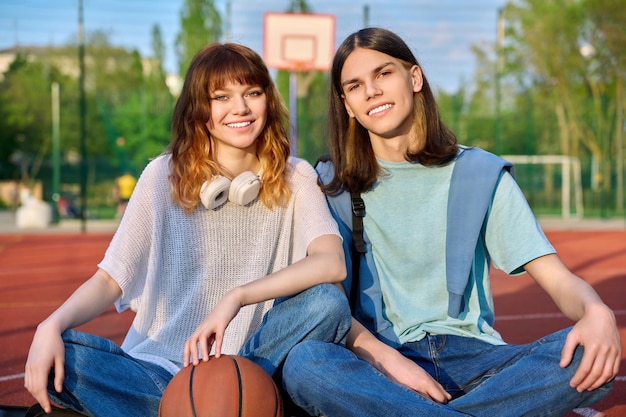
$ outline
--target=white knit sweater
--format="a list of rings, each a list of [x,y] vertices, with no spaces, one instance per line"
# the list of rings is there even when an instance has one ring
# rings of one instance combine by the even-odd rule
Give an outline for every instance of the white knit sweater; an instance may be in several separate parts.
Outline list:
[[[258,199],[245,207],[229,202],[217,210],[207,210],[201,204],[190,216],[172,202],[168,180],[170,155],[151,160],[140,177],[122,220],[99,266],[110,274],[121,287],[123,294],[115,303],[119,312],[129,308],[137,313],[121,347],[133,357],[155,363],[175,374],[182,365],[183,343],[204,319],[223,295],[231,289],[280,269],[304,257],[309,243],[321,235],[338,233],[337,226],[330,214],[325,198],[317,184],[317,174],[308,162],[292,157],[289,162],[292,196],[287,206],[268,210]],[[244,307],[226,329],[222,352],[234,354],[259,326],[263,315],[271,305],[272,301]]]

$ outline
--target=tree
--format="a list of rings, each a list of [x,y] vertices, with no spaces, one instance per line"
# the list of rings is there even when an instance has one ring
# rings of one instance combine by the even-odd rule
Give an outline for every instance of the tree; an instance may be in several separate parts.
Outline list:
[[[580,158],[590,157],[590,182],[599,199],[598,205],[602,208],[605,204],[603,196],[611,190],[612,157],[619,141],[616,132],[623,128],[616,126],[614,121],[623,116],[622,97],[617,93],[619,84],[617,75],[624,64],[618,56],[623,55],[625,15],[620,4],[611,0],[593,0],[585,1],[563,0],[548,2],[527,0],[508,9],[509,16],[516,24],[515,38],[519,57],[524,57],[528,68],[534,73],[535,87],[540,87],[553,102],[548,114],[554,115],[558,123],[559,146],[555,148],[563,154]]]
[[[306,0],[290,0],[290,3],[287,10],[289,12],[311,13],[312,13],[312,10],[309,5],[308,5]]]
[[[219,40],[222,34],[222,19],[214,4],[214,0],[185,0],[181,16],[181,31],[178,35],[176,41],[176,52],[178,57],[179,67],[179,73],[183,78],[194,55],[204,46],[208,43]]]
[[[600,45],[599,51],[608,55],[601,60],[614,73],[615,79],[614,91],[615,103],[615,111],[613,135],[615,153],[609,152],[615,155],[615,168],[616,176],[615,187],[617,191],[615,195],[616,207],[620,210],[624,210],[624,157],[624,128],[626,121],[626,54],[624,54],[624,48],[626,44],[626,10],[621,0],[587,0],[585,4],[588,11],[588,15],[595,29],[588,45]]]
[[[162,36],[161,30],[159,26],[155,24],[152,29],[151,38],[152,51],[155,62],[157,66],[156,70],[151,72],[156,77],[161,81],[165,82],[165,73],[164,69],[165,57],[166,52],[165,47]]]
[[[50,150],[51,140],[51,113],[50,109],[51,95],[51,82],[63,79],[57,68],[45,64],[41,62],[30,62],[25,55],[19,53],[4,75],[4,79],[0,85],[0,117],[1,121],[0,138],[0,162],[1,172],[10,177],[19,178],[22,183],[28,186],[32,186],[46,154]]]
[[[623,50],[626,43],[626,13],[620,0],[555,0],[548,2],[537,0],[521,0],[508,3],[502,13],[506,23],[505,40],[501,53],[504,63],[500,79],[503,101],[501,114],[505,152],[518,153],[525,148],[529,153],[542,154],[556,153],[579,158],[582,163],[584,178],[588,178],[595,198],[585,201],[603,209],[606,204],[604,196],[611,192],[613,183],[617,184],[616,208],[623,210],[623,186],[624,74],[626,70]],[[475,51],[478,61],[474,91],[467,106],[467,130],[469,137],[481,128],[473,122],[478,109],[484,109],[495,86],[495,59],[490,59],[494,52],[476,46]]]
[[[173,98],[167,87],[160,59],[143,58],[137,51],[112,46],[105,32],[93,32],[88,37],[85,50],[85,85],[88,173],[91,190],[95,184],[110,179],[129,167],[136,172],[141,171],[150,158],[162,152],[169,140]],[[60,132],[62,184],[78,183],[80,179],[78,164],[80,159],[79,144],[79,92],[77,74],[77,44],[70,44],[61,47],[27,48],[14,61],[0,83],[0,178],[20,178],[26,184],[40,178],[44,184],[44,198],[50,182],[52,165],[51,144],[51,83],[60,85]],[[157,46],[159,36],[155,35]],[[155,56],[163,56],[159,51]]]

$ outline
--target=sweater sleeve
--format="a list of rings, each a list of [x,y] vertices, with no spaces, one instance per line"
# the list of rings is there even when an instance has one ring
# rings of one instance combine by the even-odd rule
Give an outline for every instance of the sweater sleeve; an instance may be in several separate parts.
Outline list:
[[[337,225],[330,212],[324,195],[317,182],[317,174],[311,165],[306,161],[295,158],[291,158],[294,168],[291,179],[294,204],[294,237],[293,258],[294,262],[306,256],[308,245],[315,239],[323,235],[332,234],[341,237]]]
[[[114,303],[119,312],[132,307],[132,301],[138,299],[144,289],[152,244],[155,238],[154,232],[158,230],[157,223],[160,217],[157,213],[165,203],[171,201],[167,177],[168,169],[168,157],[159,157],[149,163],[140,176],[118,228],[115,233],[102,261],[98,265],[114,279],[122,289],[122,296]]]

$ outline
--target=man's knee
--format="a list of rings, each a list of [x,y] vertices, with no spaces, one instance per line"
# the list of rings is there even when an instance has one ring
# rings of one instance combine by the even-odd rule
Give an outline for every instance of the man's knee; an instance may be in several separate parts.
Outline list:
[[[298,384],[302,383],[306,384],[310,382],[320,365],[319,361],[325,357],[323,353],[331,344],[314,340],[307,340],[298,344],[291,349],[285,360],[283,368],[283,380],[287,388],[294,389],[298,389]]]

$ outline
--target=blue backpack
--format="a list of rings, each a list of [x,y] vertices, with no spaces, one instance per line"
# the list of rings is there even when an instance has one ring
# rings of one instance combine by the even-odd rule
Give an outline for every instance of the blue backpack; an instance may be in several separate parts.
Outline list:
[[[482,227],[490,206],[497,182],[504,168],[514,175],[513,167],[511,163],[479,148],[464,148],[457,158],[451,180],[448,202],[447,217],[446,258],[447,287],[449,295],[448,312],[449,317],[458,317],[463,310],[463,296],[470,274],[476,246]],[[395,346],[399,345],[397,337],[393,331],[391,323],[384,318],[383,309],[382,293],[371,249],[371,243],[363,229],[363,218],[366,214],[366,208],[359,194],[346,191],[326,196],[330,209],[338,224],[343,240],[348,275],[343,284],[349,298],[354,317],[373,333],[388,344]],[[328,184],[334,176],[334,166],[328,158],[320,158],[315,166],[322,184]]]

